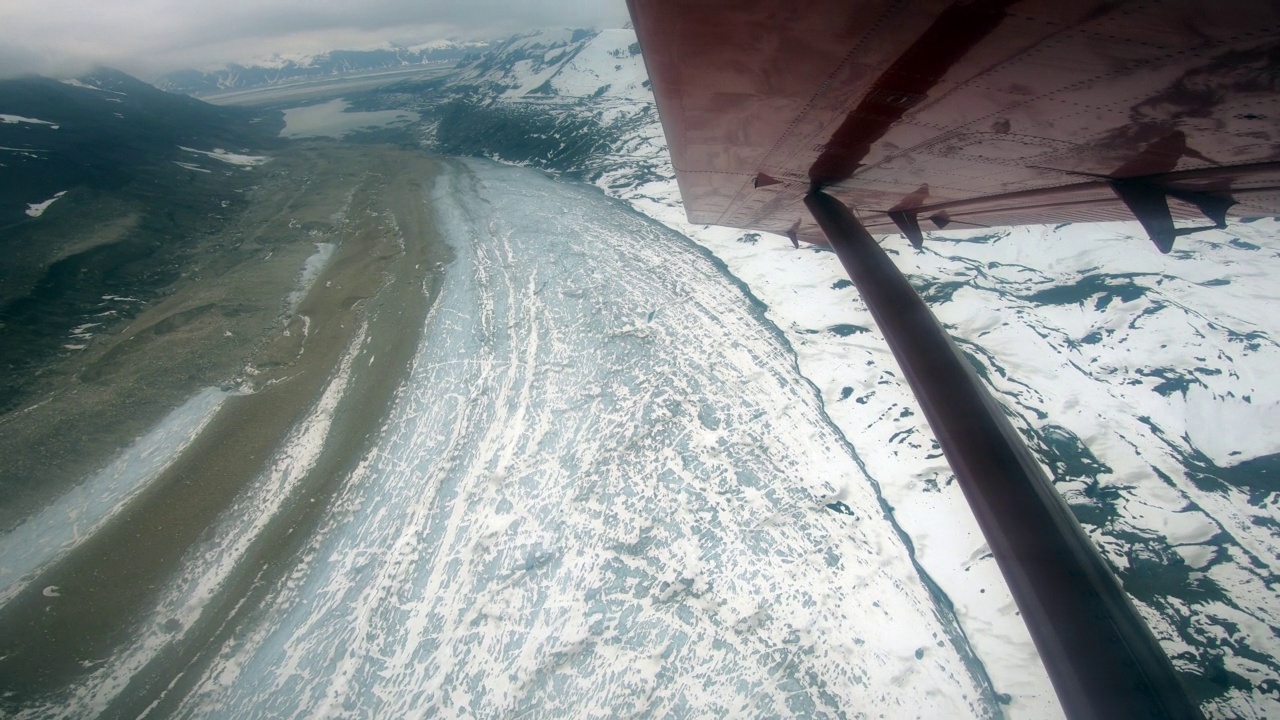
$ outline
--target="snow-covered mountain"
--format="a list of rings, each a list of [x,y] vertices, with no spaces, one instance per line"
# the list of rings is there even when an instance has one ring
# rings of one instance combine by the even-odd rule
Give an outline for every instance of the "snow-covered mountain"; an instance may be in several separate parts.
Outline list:
[[[166,74],[156,80],[155,86],[171,92],[197,95],[283,84],[349,74],[437,64],[442,65],[473,58],[488,47],[488,42],[470,41],[441,41],[415,47],[393,47],[365,50],[335,50],[325,53],[288,57],[278,55],[245,64],[231,63],[222,68],[205,70],[189,69]]]
[[[556,29],[518,35],[493,47],[478,58],[459,63],[458,72],[445,84],[408,81],[380,89],[354,102],[362,110],[413,108],[424,117],[418,141],[442,153],[487,157],[585,177],[597,177],[620,151],[635,178],[666,154],[648,80],[634,31],[627,29],[604,30]],[[630,157],[635,138],[651,139],[642,156]]]
[[[1280,577],[1280,379],[1280,333],[1274,277],[1280,274],[1280,222],[1264,219],[1181,238],[1173,254],[1160,256],[1135,223],[934,232],[919,252],[894,235],[883,243],[976,364],[1117,573],[1181,673],[1191,694],[1211,716],[1260,717],[1280,715]],[[793,249],[785,238],[686,223],[634,32],[554,31],[517,36],[463,66],[444,88],[402,84],[365,99],[367,107],[413,107],[424,113],[421,141],[445,152],[483,156],[580,177],[706,247],[762,302],[795,351],[801,372],[821,391],[827,415],[857,453],[910,540],[920,565],[953,603],[971,643],[1015,717],[1041,717],[1059,712],[1047,679],[1029,668],[1039,662],[977,526],[886,345],[833,254],[822,248]]]
[[[618,29],[596,32],[580,29],[558,29],[518,35],[498,44],[476,59],[459,63],[460,73],[452,84],[461,87],[468,87],[505,100],[536,100],[542,98],[608,98],[645,102],[651,101],[645,69],[634,31]]]

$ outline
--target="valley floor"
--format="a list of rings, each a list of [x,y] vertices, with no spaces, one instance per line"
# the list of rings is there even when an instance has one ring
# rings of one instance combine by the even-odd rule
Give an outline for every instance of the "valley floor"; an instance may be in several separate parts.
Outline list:
[[[93,668],[118,664],[117,651],[212,527],[242,502],[247,488],[285,462],[295,480],[308,480],[291,505],[262,534],[223,580],[230,585],[206,607],[213,616],[240,602],[262,568],[287,560],[291,534],[308,526],[383,418],[416,346],[423,319],[450,253],[438,234],[424,195],[432,185],[437,161],[403,150],[313,145],[285,152],[265,169],[255,203],[237,225],[209,249],[209,262],[117,334],[94,338],[86,352],[69,358],[60,372],[76,377],[1,426],[12,473],[37,472],[53,500],[15,525],[0,544],[0,706],[17,709],[59,690]],[[356,349],[369,353],[359,376],[341,381],[350,394],[340,417],[324,417],[325,433],[311,438],[298,435],[334,391],[335,373],[349,365]],[[170,646],[129,680],[145,689],[170,680],[169,671],[198,651],[188,643]],[[79,452],[67,468],[100,467],[87,477],[56,473],[50,454]],[[145,422],[154,425],[145,435],[134,429]]]

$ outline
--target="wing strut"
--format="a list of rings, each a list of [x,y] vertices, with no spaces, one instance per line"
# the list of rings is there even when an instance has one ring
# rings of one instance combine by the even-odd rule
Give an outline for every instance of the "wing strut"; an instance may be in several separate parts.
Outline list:
[[[847,207],[829,195],[815,189],[804,200],[866,302],[914,392],[977,519],[1029,629],[1063,707],[1069,718],[1203,718],[1181,687],[1170,662],[1110,570],[1005,415],[962,354],[909,283]]]

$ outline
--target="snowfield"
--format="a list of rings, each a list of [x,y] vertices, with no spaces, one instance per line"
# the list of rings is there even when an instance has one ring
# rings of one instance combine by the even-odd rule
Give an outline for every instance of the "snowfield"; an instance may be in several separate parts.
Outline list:
[[[59,125],[55,123],[43,120],[14,115],[4,114],[0,114],[0,123],[11,124],[15,124],[22,123],[36,125],[46,125],[55,130],[59,129]]]
[[[46,210],[56,201],[65,195],[67,191],[60,191],[47,200],[37,203],[33,203],[29,204],[25,212],[26,215],[33,218],[37,218],[43,215]]]
[[[191,153],[205,156],[222,162],[247,168],[259,165],[269,161],[269,156],[256,156],[232,153],[221,148],[216,148],[211,151],[204,151],[181,146],[177,146],[182,150]]]

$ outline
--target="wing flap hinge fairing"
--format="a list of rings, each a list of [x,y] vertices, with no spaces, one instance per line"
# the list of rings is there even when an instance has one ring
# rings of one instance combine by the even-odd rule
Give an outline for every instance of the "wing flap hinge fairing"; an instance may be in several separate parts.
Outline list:
[[[918,220],[917,212],[909,210],[896,210],[888,212],[888,215],[903,235],[907,237],[913,247],[920,250],[923,245],[923,235]]]
[[[1226,212],[1237,203],[1231,198],[1207,193],[1166,187],[1140,179],[1109,179],[1108,183],[1116,194],[1140,223],[1160,252],[1168,254],[1171,250],[1176,237],[1211,229],[1224,229],[1226,225]],[[1215,225],[1184,228],[1175,228],[1168,202],[1170,197],[1194,206]]]

